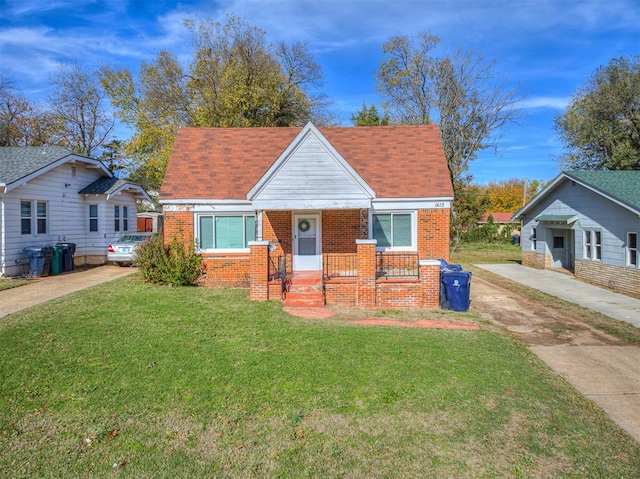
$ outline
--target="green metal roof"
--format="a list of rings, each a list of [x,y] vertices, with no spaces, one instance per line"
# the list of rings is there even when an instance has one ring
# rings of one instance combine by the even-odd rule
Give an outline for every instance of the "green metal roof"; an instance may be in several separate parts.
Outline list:
[[[564,223],[570,223],[577,220],[578,215],[574,214],[562,215],[547,214],[543,214],[533,218],[537,221],[557,222]]]
[[[619,201],[637,210],[640,210],[640,171],[602,171],[564,171],[566,176],[586,185],[587,185],[603,194]]]

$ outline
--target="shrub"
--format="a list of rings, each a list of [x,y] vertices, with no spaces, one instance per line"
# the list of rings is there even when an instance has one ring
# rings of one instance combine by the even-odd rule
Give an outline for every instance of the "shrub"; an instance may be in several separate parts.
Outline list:
[[[195,285],[201,274],[202,266],[202,258],[195,253],[195,248],[191,241],[187,246],[174,237],[168,244],[164,244],[162,236],[157,235],[150,240],[140,245],[136,250],[133,264],[139,268],[145,280],[154,283],[177,285]]]

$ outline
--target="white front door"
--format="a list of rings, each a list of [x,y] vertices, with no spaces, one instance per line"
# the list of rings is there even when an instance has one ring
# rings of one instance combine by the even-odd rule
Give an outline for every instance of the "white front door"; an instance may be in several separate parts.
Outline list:
[[[294,271],[312,270],[322,270],[320,214],[295,214],[294,219],[293,231],[294,237],[293,267]]]

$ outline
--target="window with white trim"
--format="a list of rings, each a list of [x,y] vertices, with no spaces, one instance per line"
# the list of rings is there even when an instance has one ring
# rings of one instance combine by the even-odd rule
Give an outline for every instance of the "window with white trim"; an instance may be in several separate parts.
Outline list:
[[[627,260],[627,265],[638,268],[640,264],[639,258],[638,241],[638,233],[634,232],[627,232],[626,252]]]
[[[206,215],[197,215],[196,222],[196,235],[199,250],[245,250],[249,248],[248,241],[255,241],[255,216],[252,212],[251,214]]]
[[[36,204],[37,226],[37,234],[47,234],[47,203],[39,200]]]
[[[537,250],[537,228],[533,227],[535,228],[532,228],[532,234],[531,238],[532,250],[535,251]]]
[[[114,209],[114,231],[119,233],[120,229],[120,206],[115,204]]]
[[[409,212],[381,212],[372,214],[372,238],[377,240],[377,247],[381,248],[396,249],[410,249],[415,248],[413,241],[414,236],[413,231],[413,214]]]
[[[127,232],[128,230],[128,206],[123,206],[122,209],[122,215],[123,231]]]
[[[589,260],[600,261],[602,258],[602,234],[600,230],[584,229],[584,258]]]
[[[21,234],[26,235],[30,234],[34,231],[38,234],[47,234],[48,204],[44,201],[23,200],[20,203]]]
[[[32,205],[31,201],[21,201],[20,205],[21,223],[21,234],[31,234],[32,212],[31,214],[32,209],[31,205]]]
[[[98,205],[96,204],[90,204],[89,207],[89,231],[92,232],[97,232],[98,230]]]

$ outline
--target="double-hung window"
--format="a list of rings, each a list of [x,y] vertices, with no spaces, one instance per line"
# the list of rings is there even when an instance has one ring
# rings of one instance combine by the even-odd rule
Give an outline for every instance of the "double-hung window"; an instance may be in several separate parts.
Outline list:
[[[638,268],[640,263],[639,259],[638,240],[638,233],[634,232],[628,232],[627,235],[627,243],[626,247],[627,255],[627,265]]]
[[[249,214],[209,215],[199,215],[197,221],[197,228],[196,235],[198,242],[198,246],[200,250],[244,250],[249,248],[248,242],[255,240],[255,214]]]
[[[128,206],[123,206],[122,209],[122,215],[123,231],[126,232],[128,231]]]
[[[36,204],[37,224],[37,234],[47,234],[47,202],[38,201]]]
[[[34,225],[33,213],[35,210],[35,230],[36,234],[47,234],[47,221],[48,213],[47,202],[41,201],[32,201],[26,200],[20,202],[21,234],[32,234]]]
[[[602,234],[600,230],[596,230],[584,229],[584,258],[591,260],[600,261],[602,258]]]
[[[115,204],[114,209],[114,231],[119,233],[120,229],[120,206]]]
[[[376,213],[372,215],[372,238],[377,240],[377,247],[393,249],[393,248],[400,249],[414,248],[413,239],[413,214],[405,212],[399,213],[390,212],[388,213]]]
[[[21,201],[21,206],[20,210],[21,214],[21,234],[31,234],[32,230],[32,205],[31,201]]]
[[[97,232],[98,230],[98,205],[96,204],[93,204],[89,205],[89,231],[92,232]]]
[[[531,238],[532,250],[535,251],[537,250],[537,230],[534,226],[534,228],[532,228],[532,234]]]

